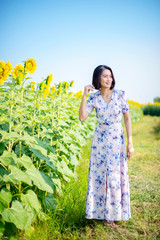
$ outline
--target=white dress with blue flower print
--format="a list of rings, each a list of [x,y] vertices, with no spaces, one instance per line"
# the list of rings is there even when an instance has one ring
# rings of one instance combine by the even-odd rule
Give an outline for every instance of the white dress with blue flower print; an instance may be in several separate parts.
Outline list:
[[[86,203],[86,213],[85,218],[90,219],[104,219],[114,221],[118,221],[122,220],[126,221],[131,218],[130,199],[129,181],[127,159],[124,132],[121,122],[123,112],[129,111],[129,105],[124,90],[119,90],[114,88],[110,102],[107,104],[104,100],[99,90],[89,95],[86,106],[86,111],[91,113],[95,107],[98,123],[94,132],[92,140],[90,157]]]

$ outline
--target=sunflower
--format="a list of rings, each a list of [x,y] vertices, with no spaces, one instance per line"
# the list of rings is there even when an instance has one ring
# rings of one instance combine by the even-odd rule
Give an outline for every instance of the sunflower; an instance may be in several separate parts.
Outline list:
[[[65,82],[64,87],[65,89],[69,87],[69,83],[67,82]]]
[[[72,87],[75,81],[71,81],[70,86],[71,87]]]
[[[42,94],[46,97],[48,94],[49,96],[50,91],[48,86],[45,82],[41,82],[40,85],[40,90]]]
[[[42,92],[42,93],[46,98],[47,94],[48,96],[50,92],[49,89],[49,88],[44,88]]]
[[[51,83],[53,78],[53,74],[50,74],[47,78],[46,83],[48,87],[50,87],[50,83]]]
[[[21,84],[23,80],[23,79],[26,75],[26,72],[23,66],[20,64],[18,64],[13,70],[12,74],[13,78],[17,80],[17,84]],[[25,75],[24,72],[24,70],[25,71]]]
[[[56,96],[58,96],[62,94],[62,89],[61,88],[59,89],[58,90],[56,94]]]
[[[14,79],[15,77],[15,79],[19,76],[23,77],[24,67],[20,64],[16,65],[16,66],[13,70],[12,75]]]
[[[37,65],[34,59],[33,58],[29,58],[25,63],[25,67],[26,71],[28,71],[30,73],[34,73],[36,69],[36,65]]]
[[[58,85],[58,89],[61,89],[63,85],[61,81]]]
[[[82,97],[82,90],[81,90],[73,95],[77,98],[79,98],[81,95]]]
[[[64,88],[65,87],[65,83],[67,82],[62,82],[62,83],[61,87]]]
[[[42,84],[40,86],[40,90],[43,91],[46,87],[47,89],[47,87],[46,83],[42,82]]]
[[[5,67],[6,65],[4,61],[0,61],[0,84],[3,84],[5,80]]]
[[[10,62],[8,61],[7,61],[6,65],[4,61],[0,61],[0,84],[3,84],[4,82],[8,77],[13,67],[12,66]]]
[[[54,93],[56,91],[56,87],[54,86],[52,86],[51,89],[51,93]]]
[[[69,95],[69,97],[73,95],[73,92],[69,92],[68,97]]]
[[[5,72],[4,72],[6,79],[8,77],[10,73],[13,68],[11,63],[8,61],[7,62],[5,65]]]
[[[32,92],[34,92],[35,86],[35,82],[31,82],[31,88]]]

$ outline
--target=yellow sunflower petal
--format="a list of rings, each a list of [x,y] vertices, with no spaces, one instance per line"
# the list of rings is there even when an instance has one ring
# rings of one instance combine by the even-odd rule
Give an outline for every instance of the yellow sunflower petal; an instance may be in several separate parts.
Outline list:
[[[24,67],[20,64],[18,64],[13,70],[12,75],[14,79],[15,77],[15,79],[19,76],[23,77],[23,73],[21,72],[24,72]]]
[[[25,63],[25,69],[30,73],[34,73],[36,69],[37,64],[36,63],[34,59],[33,58],[29,58]]]

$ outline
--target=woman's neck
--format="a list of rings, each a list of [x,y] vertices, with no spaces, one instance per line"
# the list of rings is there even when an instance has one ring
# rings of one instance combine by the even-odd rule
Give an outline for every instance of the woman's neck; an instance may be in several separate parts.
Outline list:
[[[105,96],[106,95],[111,94],[109,93],[113,92],[113,89],[107,88],[101,88],[100,90],[101,94]]]

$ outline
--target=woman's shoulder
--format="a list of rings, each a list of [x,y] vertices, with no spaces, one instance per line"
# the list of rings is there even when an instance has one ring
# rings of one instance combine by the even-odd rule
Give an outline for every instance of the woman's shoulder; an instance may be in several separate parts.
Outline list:
[[[95,98],[100,94],[100,90],[95,90],[89,94],[90,99],[91,98]]]
[[[124,91],[124,89],[122,89],[114,88],[114,90],[118,93],[120,93]]]
[[[119,100],[125,98],[126,94],[124,89],[115,89],[115,92],[117,96],[117,100],[118,98]]]
[[[115,89],[115,91],[119,96],[123,96],[125,94],[125,90],[123,89]]]

